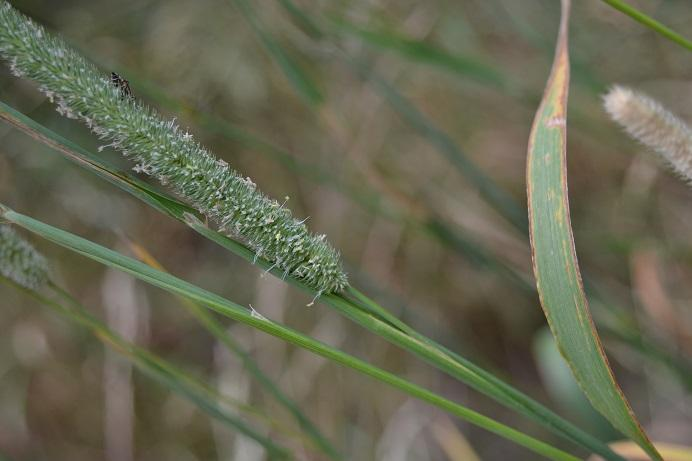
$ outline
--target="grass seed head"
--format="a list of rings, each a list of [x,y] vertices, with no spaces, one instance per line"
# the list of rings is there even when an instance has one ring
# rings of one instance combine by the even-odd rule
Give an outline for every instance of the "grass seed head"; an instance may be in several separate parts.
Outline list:
[[[263,257],[286,275],[294,277],[320,294],[340,291],[347,286],[347,277],[342,268],[338,252],[319,236],[310,234],[303,223],[293,218],[290,211],[276,201],[262,194],[251,180],[244,178],[210,153],[172,120],[165,120],[131,97],[124,97],[121,86],[113,85],[112,76],[101,74],[94,66],[60,40],[11,7],[5,0],[0,0],[0,56],[6,60],[15,75],[33,80],[48,97],[57,104],[57,110],[65,116],[82,120],[95,134],[136,163],[135,170],[157,178],[211,220],[217,223],[221,231],[246,243],[259,257]]]
[[[657,101],[645,95],[621,86],[614,86],[604,97],[604,106],[611,118],[620,124],[630,136],[653,150],[671,166],[673,170],[688,181],[692,181],[692,131],[688,125],[675,115],[666,109]]]

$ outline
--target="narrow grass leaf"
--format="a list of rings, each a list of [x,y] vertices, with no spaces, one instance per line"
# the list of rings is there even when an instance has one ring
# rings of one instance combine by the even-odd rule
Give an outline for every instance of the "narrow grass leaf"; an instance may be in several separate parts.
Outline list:
[[[607,4],[630,17],[636,21],[642,24],[675,43],[691,51],[692,51],[692,42],[678,33],[669,28],[663,24],[647,15],[621,0],[602,0]]]
[[[570,461],[578,461],[576,457],[427,390],[393,374],[385,371],[341,351],[270,320],[253,315],[248,309],[169,274],[157,270],[145,264],[96,244],[92,242],[13,211],[0,204],[0,217],[24,228],[46,239],[107,266],[123,271],[145,282],[169,292],[186,297],[230,318],[322,356],[333,362],[346,366],[403,391],[416,398],[423,400],[471,423],[510,440],[550,459]]]
[[[546,317],[560,349],[581,387],[596,409],[604,415],[615,427],[640,445],[655,459],[661,459],[641,427],[628,402],[615,380],[591,317],[578,266],[569,215],[566,162],[566,110],[569,80],[568,32],[569,0],[562,0],[562,14],[553,67],[541,104],[536,114],[529,141],[527,165],[527,181],[532,254],[539,295]]]

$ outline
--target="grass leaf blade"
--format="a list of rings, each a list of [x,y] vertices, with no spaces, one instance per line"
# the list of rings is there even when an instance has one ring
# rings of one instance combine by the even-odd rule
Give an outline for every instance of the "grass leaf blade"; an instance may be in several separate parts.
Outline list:
[[[628,402],[615,380],[591,317],[578,266],[570,222],[567,188],[566,151],[566,109],[569,83],[568,24],[570,0],[562,0],[562,16],[554,63],[544,96],[535,118],[529,142],[527,165],[527,182],[532,250],[535,274],[540,298],[546,317],[560,349],[581,387],[596,409],[618,429],[641,446],[655,459],[661,459],[641,427]]]
[[[692,51],[692,42],[663,24],[647,15],[621,0],[601,0],[615,9],[623,13],[640,23],[651,29],[675,43],[691,51]]]

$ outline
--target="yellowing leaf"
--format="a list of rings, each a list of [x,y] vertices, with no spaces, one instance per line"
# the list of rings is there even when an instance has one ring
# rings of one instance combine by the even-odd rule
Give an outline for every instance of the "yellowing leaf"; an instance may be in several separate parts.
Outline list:
[[[638,422],[627,400],[615,380],[591,317],[578,266],[569,214],[566,160],[566,110],[569,80],[568,30],[569,0],[562,0],[562,17],[553,66],[542,101],[535,118],[529,142],[527,165],[527,180],[530,230],[534,270],[541,303],[551,329],[560,349],[582,389],[595,408],[607,418],[613,426],[639,445],[654,459],[661,459]]]

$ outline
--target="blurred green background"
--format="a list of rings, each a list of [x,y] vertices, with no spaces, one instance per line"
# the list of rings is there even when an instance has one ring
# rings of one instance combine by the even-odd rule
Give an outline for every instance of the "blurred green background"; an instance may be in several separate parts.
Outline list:
[[[423,332],[477,362],[605,440],[619,436],[589,409],[555,350],[534,291],[528,237],[487,203],[475,182],[449,157],[461,153],[482,171],[480,183],[492,181],[507,192],[521,220],[526,215],[525,154],[530,125],[548,75],[559,14],[559,2],[552,0],[309,1],[180,0],[52,1],[15,0],[12,5],[62,36],[107,72],[114,71],[129,80],[135,96],[189,129],[201,142],[277,200],[289,196],[288,207],[342,251],[351,279]],[[572,78],[568,123],[570,199],[577,251],[592,300],[592,311],[619,381],[653,440],[682,443],[692,441],[692,334],[690,309],[692,266],[692,192],[605,117],[599,97],[614,82],[647,91],[685,119],[692,120],[692,61],[688,53],[597,0],[574,1],[571,26]],[[81,329],[63,321],[5,285],[0,285],[0,453],[17,460],[262,460],[265,454],[252,442],[212,422],[192,406],[138,374]],[[127,240],[146,248],[172,273],[365,359],[567,450],[568,444],[353,325],[288,286],[213,245],[8,126],[0,125],[0,199],[15,209],[120,251],[129,252]],[[525,450],[354,373],[243,326],[228,325],[234,336],[351,460],[466,460],[454,443],[466,439],[482,460],[533,459]],[[33,240],[50,259],[56,278],[90,309],[123,334],[290,426],[291,418],[256,387],[237,359],[226,354],[171,296],[47,243]],[[93,152],[101,145],[81,124],[61,117],[33,85],[12,76],[4,63],[0,68],[0,99]],[[692,31],[692,9],[688,0],[648,1],[629,2],[678,31]],[[101,154],[111,162],[131,167],[108,147]],[[297,451],[304,459],[320,459],[315,453]]]

